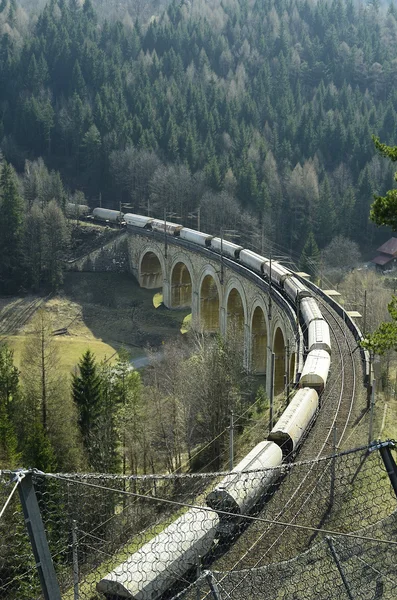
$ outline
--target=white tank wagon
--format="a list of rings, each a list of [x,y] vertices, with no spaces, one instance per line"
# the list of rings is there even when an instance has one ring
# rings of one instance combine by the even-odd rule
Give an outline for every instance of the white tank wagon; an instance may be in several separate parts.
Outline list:
[[[303,298],[300,303],[300,310],[301,316],[307,328],[311,322],[316,319],[322,319],[323,316],[317,302],[314,298]]]
[[[185,240],[205,247],[209,247],[213,236],[188,228],[183,227],[180,232],[180,238]]]
[[[245,266],[253,270],[262,275],[263,273],[264,263],[268,260],[264,257],[259,255],[251,250],[243,249],[240,253],[239,258],[240,262]]]
[[[285,267],[279,263],[275,261],[271,261],[270,265],[270,260],[266,259],[266,261],[263,266],[263,270],[265,275],[270,279],[271,277],[272,282],[276,282],[280,287],[283,287],[284,282],[288,277],[292,277],[293,273]]]
[[[167,221],[157,219],[153,219],[151,223],[151,229],[162,233],[167,232],[165,233],[171,236],[179,236],[180,232],[184,227],[180,224],[174,223]]]
[[[324,319],[317,319],[312,321],[309,325],[308,330],[308,348],[309,352],[316,349],[321,349],[325,350],[331,355],[331,349],[330,332],[329,327],[327,323]]]
[[[153,221],[153,218],[146,216],[131,213],[127,213],[124,215],[124,219],[127,225],[133,226],[137,227],[150,229],[151,222]]]
[[[102,208],[94,208],[92,214],[93,218],[102,221],[106,221],[112,223],[122,223],[124,215],[122,212],[114,210]]]
[[[316,390],[309,388],[303,388],[298,391],[268,436],[268,440],[275,442],[282,450],[284,457],[288,456],[296,452],[313,422],[317,413],[319,402],[319,398]]]
[[[213,545],[219,522],[217,512],[197,508],[190,510],[176,520],[162,532],[147,543],[114,570],[96,584],[97,590],[111,597],[131,598],[135,600],[155,600],[161,597],[168,588],[184,575],[189,568],[197,565],[199,556],[203,556],[209,552]]]
[[[214,251],[229,257],[233,259],[238,259],[240,254],[243,249],[244,248],[229,241],[223,240],[220,238],[214,237],[211,241],[211,247]]]
[[[76,218],[84,216],[86,216],[90,213],[90,209],[88,205],[80,204],[70,202],[65,204],[65,215],[70,218]]]
[[[283,286],[285,292],[288,298],[294,303],[298,300],[308,297],[312,297],[312,294],[303,283],[300,282],[296,277],[292,276],[285,279]]]
[[[233,530],[231,522],[235,525],[240,520],[239,515],[247,514],[261,498],[279,476],[279,471],[273,467],[279,467],[282,462],[282,450],[272,442],[265,440],[257,445],[208,495],[206,499],[207,505],[214,510],[228,512],[234,514],[229,516],[220,514],[220,534],[230,534]]]
[[[306,358],[299,383],[299,387],[309,387],[321,392],[326,384],[328,376],[331,360],[330,356],[327,351],[319,349],[309,352]]]

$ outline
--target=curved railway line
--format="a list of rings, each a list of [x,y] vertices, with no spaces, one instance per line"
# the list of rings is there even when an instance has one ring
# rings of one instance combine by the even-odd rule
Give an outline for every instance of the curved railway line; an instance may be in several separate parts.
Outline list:
[[[332,453],[336,440],[336,448],[340,447],[349,429],[352,417],[356,413],[355,404],[357,382],[361,377],[360,354],[355,352],[357,345],[351,333],[342,319],[321,299],[317,297],[330,328],[333,347],[339,350],[333,354],[332,372],[322,399],[320,413],[299,454],[299,461],[314,460]],[[276,560],[290,558],[304,550],[310,541],[310,535],[298,534],[286,527],[281,527],[254,521],[242,534],[231,547],[213,566],[216,570],[238,570],[262,566]],[[329,477],[329,466],[318,476],[314,462],[303,475],[299,469],[291,469],[286,475],[279,488],[263,509],[259,516],[269,519],[293,523],[300,517],[304,519],[308,512],[315,515],[314,508],[310,502],[319,486]],[[288,530],[288,541],[284,539]],[[334,441],[334,430],[337,435]],[[244,582],[243,576],[240,585]]]

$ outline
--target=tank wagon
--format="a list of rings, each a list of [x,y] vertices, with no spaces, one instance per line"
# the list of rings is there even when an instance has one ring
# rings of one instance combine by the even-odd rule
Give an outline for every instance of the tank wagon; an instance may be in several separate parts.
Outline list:
[[[241,519],[240,515],[247,514],[260,499],[263,495],[263,491],[269,489],[272,483],[280,477],[277,469],[270,469],[270,467],[279,467],[282,462],[282,452],[278,446],[270,441],[263,441],[256,446],[221,482],[206,498],[206,502],[209,507],[215,510],[232,513],[228,515],[219,514],[220,522],[219,534],[224,535],[231,535]]]
[[[193,508],[180,517],[149,542],[144,545],[124,562],[97,583],[97,590],[112,597],[130,598],[136,600],[156,600],[190,568],[198,564],[198,558],[208,553],[213,545],[219,522],[218,514],[211,510]]]
[[[116,224],[121,224],[123,220],[124,215],[125,214],[119,211],[102,208],[93,208],[92,215],[93,219],[97,220],[111,223]]]
[[[296,394],[268,436],[268,440],[272,441],[279,445],[285,458],[295,454],[302,442],[307,432],[314,421],[319,405],[319,397],[316,391],[310,388],[302,388]]]
[[[328,326],[311,291],[314,287],[309,282],[308,287],[291,271],[276,261],[271,261],[256,253],[237,245],[167,221],[165,233],[222,254],[269,280],[295,305],[299,303],[300,317],[306,327],[309,351],[302,370],[297,393],[266,439],[256,446],[206,497],[207,509],[195,508],[187,512],[98,583],[97,589],[110,597],[116,596],[144,600],[156,600],[197,561],[197,556],[207,554],[214,546],[216,537],[225,537],[235,532],[244,515],[248,514],[278,480],[282,463],[296,454],[316,417],[319,405],[319,395],[326,384],[331,362],[331,346]],[[164,233],[165,221],[128,213],[124,216],[126,224]]]
[[[80,204],[70,202],[65,204],[65,215],[70,218],[74,218],[85,217],[90,214],[90,209],[88,205]]]

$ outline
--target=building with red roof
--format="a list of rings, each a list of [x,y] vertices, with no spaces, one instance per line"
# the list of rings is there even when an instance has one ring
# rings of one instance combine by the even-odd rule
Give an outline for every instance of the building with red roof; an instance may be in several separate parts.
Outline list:
[[[375,264],[379,268],[384,271],[393,269],[397,260],[397,238],[392,237],[380,247],[377,249],[378,255],[371,262]]]

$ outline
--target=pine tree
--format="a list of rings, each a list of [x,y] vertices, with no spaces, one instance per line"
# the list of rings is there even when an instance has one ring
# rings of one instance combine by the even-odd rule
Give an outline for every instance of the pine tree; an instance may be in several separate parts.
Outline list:
[[[394,189],[387,191],[385,197],[374,195],[375,201],[372,206],[370,214],[370,217],[378,226],[383,225],[391,226],[395,232],[397,229],[397,189]],[[373,140],[377,149],[381,155],[387,157],[393,162],[397,162],[397,146],[391,147],[381,143],[379,139],[374,136]],[[397,182],[397,171],[394,178]]]
[[[101,379],[99,375],[95,357],[89,349],[83,355],[78,365],[79,371],[79,375],[73,375],[72,384],[72,390],[73,398],[78,410],[78,422],[82,436],[84,445],[87,451],[91,465],[94,457],[94,449],[92,446],[93,431],[97,424],[101,411]]]
[[[23,201],[19,194],[15,173],[10,165],[6,161],[3,165],[0,180],[0,208],[1,212],[0,227],[0,292],[5,293],[11,293],[17,290],[21,281],[22,243]]]
[[[319,263],[320,259],[320,252],[313,234],[312,231],[310,231],[300,257],[299,267],[301,270],[314,276],[316,276]]]

